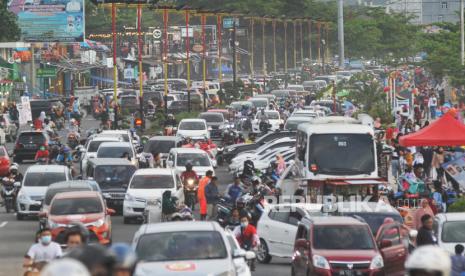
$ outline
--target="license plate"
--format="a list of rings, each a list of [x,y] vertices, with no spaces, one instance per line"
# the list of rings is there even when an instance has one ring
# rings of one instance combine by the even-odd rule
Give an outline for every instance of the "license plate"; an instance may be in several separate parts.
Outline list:
[[[339,275],[342,276],[353,276],[357,275],[355,273],[355,271],[351,270],[342,270],[344,271],[340,271]]]
[[[36,145],[34,144],[26,144],[23,146],[27,149],[35,149],[36,147]]]

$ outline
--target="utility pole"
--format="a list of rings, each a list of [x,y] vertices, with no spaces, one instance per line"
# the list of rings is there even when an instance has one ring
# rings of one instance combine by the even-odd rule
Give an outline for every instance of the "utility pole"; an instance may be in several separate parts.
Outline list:
[[[338,0],[338,27],[339,57],[339,67],[343,68],[344,66],[345,59],[344,42],[344,31],[343,4],[343,0]]]
[[[236,89],[236,70],[237,65],[236,50],[236,18],[233,18],[233,25],[232,42],[233,60],[233,82],[233,86],[234,92]]]
[[[465,52],[464,27],[464,0],[460,0],[460,21],[461,39],[461,65],[463,66],[465,62]]]

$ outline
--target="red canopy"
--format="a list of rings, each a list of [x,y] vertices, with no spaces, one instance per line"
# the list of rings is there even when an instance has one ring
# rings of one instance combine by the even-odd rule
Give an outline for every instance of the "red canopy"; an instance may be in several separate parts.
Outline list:
[[[430,124],[429,126],[420,130],[416,132],[405,136],[401,136],[399,142],[401,146],[460,146],[465,145],[465,125],[461,123],[451,114],[447,113],[439,119]]]

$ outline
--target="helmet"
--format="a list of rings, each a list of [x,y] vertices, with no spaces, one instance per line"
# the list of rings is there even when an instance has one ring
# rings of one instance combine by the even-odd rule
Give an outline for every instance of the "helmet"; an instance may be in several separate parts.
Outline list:
[[[55,260],[44,267],[40,274],[44,276],[58,276],[62,275],[77,276],[89,276],[91,275],[86,267],[80,262],[74,259],[68,258],[63,259]]]
[[[418,247],[408,258],[405,265],[407,271],[407,275],[413,276],[414,275],[425,275],[432,272],[441,273],[437,275],[446,276],[450,275],[451,269],[451,262],[449,254],[445,251],[439,247],[431,245],[427,245]]]
[[[246,201],[243,197],[239,197],[236,201],[236,207],[239,208],[245,207],[246,203]]]
[[[137,259],[136,253],[134,251],[130,246],[124,243],[116,243],[110,247],[110,253],[114,255],[116,261],[115,266],[117,268],[121,268],[125,269],[132,270],[135,266]]]
[[[191,163],[187,163],[185,166],[186,170],[188,170],[188,171],[192,170],[192,166],[193,167]]]
[[[260,184],[260,178],[258,176],[254,176],[252,179],[252,183],[253,183],[256,184],[254,183]]]
[[[75,124],[76,123],[76,119],[72,118],[70,121],[71,124]]]
[[[18,167],[16,163],[14,163],[10,166],[9,171],[10,173],[14,171],[18,171],[19,168]]]

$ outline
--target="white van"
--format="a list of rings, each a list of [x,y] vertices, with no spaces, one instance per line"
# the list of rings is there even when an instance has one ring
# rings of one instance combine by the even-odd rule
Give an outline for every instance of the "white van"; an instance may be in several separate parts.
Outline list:
[[[147,201],[162,200],[162,196],[165,191],[170,190],[173,196],[175,195],[177,191],[181,186],[181,182],[178,176],[177,177],[172,169],[156,168],[158,169],[140,169],[136,171],[132,177],[128,186],[123,204],[123,216],[125,225],[133,219],[138,219],[143,217],[143,213],[146,206]]]
[[[433,227],[433,231],[437,236],[438,245],[452,255],[455,255],[455,247],[457,244],[461,244],[465,246],[465,212],[459,212],[457,213],[441,213],[436,215],[434,219]]]

